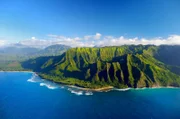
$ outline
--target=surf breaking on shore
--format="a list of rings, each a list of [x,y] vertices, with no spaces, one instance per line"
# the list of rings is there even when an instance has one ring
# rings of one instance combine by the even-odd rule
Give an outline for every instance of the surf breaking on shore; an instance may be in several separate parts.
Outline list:
[[[79,95],[86,95],[88,96],[93,95],[92,91],[82,90],[76,87],[65,85],[61,85],[57,83],[43,79],[42,79],[35,73],[33,73],[31,78],[27,80],[28,82],[35,83],[39,83],[40,86],[45,87],[49,89],[53,89],[51,90],[55,89],[59,89],[57,88],[62,89],[66,89],[72,93],[72,94]]]
[[[122,89],[114,88],[113,86],[109,86],[96,89],[92,89],[79,87],[71,85],[63,85],[56,83],[55,82],[40,78],[35,72],[27,71],[0,71],[1,72],[17,72],[32,73],[32,77],[26,81],[34,83],[39,83],[40,86],[45,87],[49,89],[57,89],[57,88],[61,89],[65,89],[69,91],[73,94],[78,95],[93,95],[93,92],[106,92],[114,90],[119,91],[123,91],[136,90],[153,89],[170,88],[175,89],[179,89],[179,87],[173,87],[169,86],[165,87],[159,86],[155,87],[151,87],[135,88],[126,88]]]

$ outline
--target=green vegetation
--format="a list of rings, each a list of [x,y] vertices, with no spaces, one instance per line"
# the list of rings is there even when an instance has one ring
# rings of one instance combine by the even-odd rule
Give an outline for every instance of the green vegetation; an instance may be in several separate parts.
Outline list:
[[[52,80],[56,82],[90,88],[98,88],[106,86],[113,86],[119,88],[124,88],[131,87],[135,88],[140,87],[166,86],[180,86],[180,77],[178,74],[180,67],[178,66],[167,65],[155,55],[158,53],[160,56],[159,51],[160,47],[148,45],[147,46],[139,45],[138,46],[130,45],[131,46],[123,45],[125,46],[115,47],[91,48],[74,48],[70,49],[66,52],[59,56],[44,57],[40,57],[35,59],[31,59],[22,63],[23,68],[30,69],[34,71],[39,73],[41,77]]]
[[[20,45],[10,46],[8,47],[0,48],[0,61],[8,62],[9,61],[21,61],[26,60],[32,58],[36,58],[42,56],[56,56],[60,55],[70,48],[69,46],[62,45],[58,44],[60,45],[54,45],[47,47],[43,49],[38,48],[34,48],[26,46]]]
[[[66,51],[67,50],[71,48],[72,47],[64,45],[58,44],[56,45],[52,45],[48,47],[44,48],[46,49],[40,50],[40,51],[33,54],[33,55],[38,56],[56,56],[60,55]]]
[[[110,86],[106,83],[99,83],[86,81],[78,79],[72,78],[67,78],[54,76],[45,74],[39,74],[39,76],[46,79],[51,80],[55,82],[67,85],[73,85],[85,88],[94,88],[92,89],[100,88],[106,86]]]
[[[22,67],[20,62],[14,61],[7,61],[5,62],[1,61],[0,64],[0,71],[22,71],[26,70]]]
[[[17,44],[16,45],[2,48],[0,48],[0,70],[9,71],[19,71],[26,70],[21,66],[21,62],[26,61],[24,60],[33,59],[42,56],[55,56],[60,55],[66,51],[66,50],[70,48],[69,46],[61,45],[53,45],[48,47],[44,49],[41,49],[29,47],[23,45]],[[49,65],[48,63],[44,65],[45,68],[47,64],[48,65]],[[43,66],[41,67],[43,68]]]

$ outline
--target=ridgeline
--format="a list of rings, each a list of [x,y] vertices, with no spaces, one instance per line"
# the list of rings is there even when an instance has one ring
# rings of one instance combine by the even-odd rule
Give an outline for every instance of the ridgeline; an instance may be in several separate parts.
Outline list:
[[[94,89],[111,86],[118,88],[124,88],[131,87],[133,88],[165,86],[169,86],[180,87],[180,66],[178,60],[180,56],[177,52],[180,51],[180,46],[169,46],[137,45],[139,46],[131,45],[123,45],[125,46],[113,47],[91,48],[72,48],[66,51],[66,52],[59,56],[40,57],[22,62],[21,64],[24,69],[28,69],[38,73],[41,77],[47,79],[64,84],[73,85],[81,87]],[[177,54],[176,56],[174,52],[174,57],[171,57],[175,48]]]

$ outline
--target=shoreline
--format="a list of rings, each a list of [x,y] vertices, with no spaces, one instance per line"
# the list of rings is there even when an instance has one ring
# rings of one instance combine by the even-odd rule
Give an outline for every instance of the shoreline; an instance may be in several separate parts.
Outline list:
[[[36,72],[30,71],[3,71],[1,70],[0,72],[27,72],[34,73]]]
[[[123,88],[121,89],[113,87],[114,86],[110,86],[94,89],[88,88],[84,88],[72,85],[63,85],[65,86],[69,87],[67,88],[72,88],[77,89],[82,91],[86,91],[99,92],[106,92],[115,90],[116,91],[125,91],[134,90],[138,91],[139,90],[154,89],[164,89],[162,88],[167,89],[180,89],[180,87],[175,87],[169,86],[165,87],[161,86],[163,87],[158,86],[160,87],[150,87],[136,88]],[[64,84],[60,84],[62,85]]]
[[[54,80],[44,79],[50,81],[51,81],[58,84],[66,86],[71,88],[75,88],[80,90],[89,91],[104,92],[110,91],[113,90],[121,91],[136,90],[150,89],[154,89],[169,88],[174,88],[172,89],[176,88],[180,88],[180,87],[167,86],[163,86],[149,87],[135,88],[127,87],[129,88],[123,88],[119,89],[121,88],[116,88],[112,86],[108,86],[95,89],[81,87],[73,85],[69,85],[58,82],[52,81]],[[21,72],[28,73],[32,73],[38,76],[39,77],[38,73],[31,71],[0,71],[1,72]],[[45,78],[40,78],[43,79]]]
[[[113,86],[109,86],[95,89],[87,88],[80,87],[72,85],[65,85],[71,88],[74,88],[86,91],[98,91],[96,92],[105,91],[109,91],[115,88]]]
[[[136,88],[126,88],[122,89],[114,88],[113,90],[121,91],[134,90],[138,90],[151,89],[164,89],[162,88],[171,89],[180,89],[180,87],[166,86],[159,86],[157,87],[150,87]]]

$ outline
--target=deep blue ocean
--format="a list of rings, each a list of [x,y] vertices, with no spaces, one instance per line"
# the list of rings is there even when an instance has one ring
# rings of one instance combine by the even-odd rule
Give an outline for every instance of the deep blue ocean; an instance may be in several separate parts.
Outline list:
[[[91,92],[81,91],[74,88],[70,88],[41,79],[32,73],[14,72],[0,72],[0,119],[180,119],[180,88],[169,88],[147,89],[132,89],[124,91],[122,90],[114,90],[107,92]]]

